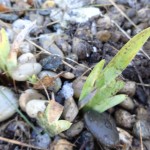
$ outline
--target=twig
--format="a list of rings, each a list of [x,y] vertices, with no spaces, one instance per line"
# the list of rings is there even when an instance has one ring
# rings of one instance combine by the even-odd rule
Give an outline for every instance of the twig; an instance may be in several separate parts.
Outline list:
[[[140,124],[140,141],[141,145],[139,146],[141,146],[141,150],[144,150],[142,137],[141,124],[140,122],[139,126]]]
[[[111,20],[122,33],[129,39],[131,39],[131,37],[125,32],[127,31],[125,31],[113,20]],[[140,49],[143,54],[150,60],[150,57],[142,48]]]
[[[15,140],[7,139],[9,138],[0,137],[0,140],[3,141],[14,144],[19,145],[25,147],[34,148],[32,149],[41,150],[47,150],[42,148],[36,147],[34,146],[29,144],[20,142]]]
[[[49,54],[50,55],[54,55],[62,58],[61,56],[56,54],[52,54],[48,51],[43,48],[32,41],[27,39],[26,40],[33,45],[38,48],[45,53]],[[90,69],[88,67],[82,64],[80,64],[77,62],[69,58],[63,58],[68,60],[69,60],[79,65],[88,69]],[[75,70],[76,68],[71,65],[65,61],[63,59],[62,61],[63,63],[71,68]],[[52,42],[53,44],[53,41]]]

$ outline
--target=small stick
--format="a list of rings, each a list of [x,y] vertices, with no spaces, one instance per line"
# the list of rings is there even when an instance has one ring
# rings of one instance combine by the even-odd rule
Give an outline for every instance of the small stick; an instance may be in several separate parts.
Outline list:
[[[0,137],[0,140],[3,141],[14,144],[19,145],[25,147],[34,148],[32,149],[41,150],[47,150],[42,148],[41,148],[33,146],[33,145],[28,144],[24,143],[14,140],[8,139],[9,138]]]

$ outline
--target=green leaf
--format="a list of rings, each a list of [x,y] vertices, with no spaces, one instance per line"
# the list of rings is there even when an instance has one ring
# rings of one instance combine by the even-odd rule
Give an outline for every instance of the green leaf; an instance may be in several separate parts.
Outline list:
[[[127,67],[132,60],[140,49],[144,44],[146,42],[150,35],[150,27],[149,27],[133,37],[132,39],[127,42],[110,62],[104,69],[100,76],[98,77],[101,79],[96,82],[96,87],[100,87],[99,88],[106,84],[108,84],[113,80],[119,75],[121,74],[123,70]]]
[[[10,46],[8,38],[5,30],[2,28],[0,31],[0,68],[4,71],[6,71],[7,59],[8,56],[10,51]]]
[[[100,72],[102,73],[96,72],[98,70],[97,65],[93,70],[89,76],[86,83],[85,84],[80,97],[79,106],[81,108],[85,105],[84,111],[85,110],[91,109],[95,109],[100,112],[101,112],[119,103],[119,97],[121,102],[126,97],[122,96],[112,97],[123,87],[123,83],[117,81],[116,79],[128,65],[132,60],[135,56],[139,50],[144,44],[146,42],[150,35],[150,28],[147,28],[138,34],[134,36],[131,40],[126,43],[116,55],[104,69],[104,70]],[[99,69],[102,70],[103,64],[101,64]]]
[[[56,121],[49,125],[49,126],[48,130],[52,137],[53,136],[54,136],[68,129],[69,129],[72,124],[73,123],[68,122],[70,121],[62,120],[58,120],[60,121]]]
[[[98,88],[93,97],[91,98],[92,97],[88,97],[90,98],[88,102],[88,104],[86,100],[86,104],[84,108],[84,111],[86,111],[90,109],[93,109],[95,106],[100,104],[101,103],[105,103],[105,101],[104,100],[110,97],[111,97],[116,94],[119,90],[123,88],[125,83],[122,81],[118,79],[116,79],[112,81],[109,85],[107,84],[102,87],[103,88]],[[84,103],[84,99],[81,101],[79,101],[79,109],[81,105],[82,106],[84,105],[81,103]],[[114,106],[116,105],[114,101]]]
[[[83,99],[88,93],[92,91],[95,84],[95,82],[99,77],[99,76],[102,71],[103,67],[105,63],[105,60],[102,60],[97,64],[96,65],[86,80],[86,82],[85,82],[83,87],[82,90],[79,100]]]
[[[38,120],[39,124],[43,127],[46,132],[48,132],[51,137],[52,137],[66,130],[70,127],[72,123],[68,122],[70,121],[62,120],[58,120],[60,117],[63,111],[63,106],[56,102],[54,101],[56,100],[50,100],[50,101],[44,113],[40,112],[38,114]]]
[[[108,98],[103,100],[104,101],[100,101],[99,104],[93,106],[92,109],[99,112],[103,112],[110,108],[115,107],[113,106],[117,105],[122,102],[126,99],[127,99],[127,95],[121,94],[119,95],[118,95],[111,97]]]

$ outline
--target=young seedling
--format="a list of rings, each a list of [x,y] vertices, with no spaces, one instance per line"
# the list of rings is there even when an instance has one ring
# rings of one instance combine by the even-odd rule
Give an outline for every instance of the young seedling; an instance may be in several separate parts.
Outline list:
[[[123,88],[124,84],[124,82],[118,79],[118,77],[122,72],[129,64],[135,56],[139,50],[144,44],[150,36],[150,28],[148,28],[136,35],[122,47],[120,51],[114,57],[104,69],[103,69],[105,62],[104,60],[100,61],[94,68],[93,70],[88,77],[83,87],[79,100],[79,109],[83,108],[84,111],[91,110],[95,110],[99,112],[103,112],[108,109],[120,103],[126,99],[127,95],[123,94],[116,95],[116,94],[119,90]]]

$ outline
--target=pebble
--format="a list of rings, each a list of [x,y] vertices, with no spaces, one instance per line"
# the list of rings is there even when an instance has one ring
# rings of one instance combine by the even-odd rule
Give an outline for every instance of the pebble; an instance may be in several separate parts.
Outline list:
[[[19,16],[13,13],[14,14],[8,13],[10,14],[2,13],[0,15],[0,19],[7,21],[12,22],[18,19]]]
[[[49,135],[46,133],[41,134],[37,133],[33,130],[33,132],[31,134],[32,139],[33,139],[31,143],[35,146],[40,148],[47,149],[51,143],[51,139]],[[43,130],[41,128],[37,127],[36,126],[36,131],[42,132],[41,131]]]
[[[77,137],[76,144],[77,148],[79,149],[84,148],[86,150],[94,150],[95,149],[94,146],[95,146],[94,143],[94,139],[93,135],[89,132],[87,131],[83,131],[79,137],[78,139]]]
[[[71,9],[66,13],[64,14],[63,19],[70,22],[83,23],[84,23],[90,20],[91,19],[93,19],[99,17],[101,15],[102,15],[99,9],[94,7],[85,7],[81,8]]]
[[[98,32],[97,32],[96,36],[99,40],[103,42],[107,42],[111,37],[111,33],[107,30],[103,30]]]
[[[128,81],[124,84],[126,85],[118,92],[124,94],[125,94],[131,97],[135,95],[136,87],[136,83],[133,81]]]
[[[92,49],[91,45],[89,44],[85,41],[75,37],[73,39],[73,44],[72,49],[73,53],[77,54],[78,58],[81,59],[86,59],[88,56],[89,58],[90,52]]]
[[[23,92],[20,96],[19,101],[19,105],[23,111],[25,111],[26,105],[30,100],[35,99],[46,100],[45,96],[44,96],[37,91],[32,89],[27,89],[27,90]]]
[[[64,98],[67,99],[71,97],[72,97],[74,92],[72,87],[72,83],[64,82],[64,85],[62,87],[61,91],[60,91]]]
[[[14,80],[19,81],[24,81],[28,80],[28,78],[35,74],[36,75],[41,71],[42,67],[39,63],[27,63],[19,65],[18,65],[16,69],[14,70],[13,71],[11,75]]]
[[[72,84],[74,91],[74,96],[75,98],[79,98],[82,90],[82,88],[85,82],[87,77],[85,76],[81,76],[83,77],[79,77],[73,81],[73,86]]]
[[[12,27],[13,30],[17,33],[18,33],[27,26],[27,25],[33,23],[29,20],[23,19],[17,19],[17,20],[13,22]]]
[[[69,137],[74,137],[80,134],[84,127],[84,123],[82,121],[78,121],[80,122],[75,123],[66,131],[66,135]]]
[[[18,108],[18,99],[13,91],[6,87],[2,86],[0,86],[0,122],[4,121],[9,118],[16,112],[16,108]]]
[[[101,18],[97,20],[97,27],[101,30],[103,30],[110,29],[111,25],[111,20],[109,16],[105,16],[104,18]]]
[[[68,42],[66,41],[65,37],[57,37],[55,40],[56,45],[62,50],[65,55],[66,53],[66,55],[71,53],[71,48],[72,48]],[[68,38],[69,38],[69,37],[68,36]]]
[[[135,107],[135,105],[133,101],[130,97],[127,97],[126,100],[125,99],[122,103],[118,104],[123,108],[127,110],[133,110]]]
[[[26,54],[22,54],[22,55],[18,57],[18,64],[19,64],[22,65],[20,64],[31,63],[36,63],[36,59],[35,56],[31,53],[24,53]]]
[[[140,139],[141,136],[143,140],[149,140],[150,138],[150,121],[142,119],[143,120],[140,120],[136,121],[136,122],[133,127],[133,133],[136,137]]]
[[[122,109],[118,109],[117,111],[116,109],[115,116],[116,124],[122,127],[131,129],[133,126],[135,122],[135,116],[130,114],[129,112]]]
[[[119,141],[124,144],[127,145],[125,146],[129,148],[132,144],[133,136],[132,136],[126,131],[122,129],[117,127],[117,129],[119,133]]]
[[[138,86],[136,89],[135,96],[136,100],[145,105],[147,104],[148,98],[146,94],[142,88],[143,87]]]
[[[87,72],[87,68],[80,65],[75,65],[74,67],[76,68],[73,70],[73,74],[75,75],[75,77],[79,78],[78,77],[82,76],[82,75],[86,70]],[[84,65],[84,64],[83,63],[83,65]],[[85,66],[86,66],[86,65],[85,64]]]
[[[40,60],[40,64],[41,64],[43,69],[45,70],[49,70],[56,71],[62,63],[62,58],[61,58],[58,56],[51,55],[49,56],[48,56]]]
[[[33,53],[33,55],[36,51],[35,47],[33,45],[26,41],[25,41],[21,42],[21,43],[19,47],[19,52],[23,54],[24,53]]]
[[[55,81],[54,86],[52,87],[48,87],[48,90],[54,90],[52,91],[57,92],[61,87],[62,83],[60,78],[58,77]],[[55,77],[58,75],[54,72],[50,71],[41,71],[38,75],[39,78],[41,79],[46,76]]]
[[[42,15],[35,13],[30,13],[29,16],[29,20],[33,22],[34,21],[36,20],[36,24],[39,26],[42,26],[44,21],[44,17]]]
[[[51,44],[48,48],[48,50],[51,54],[61,56],[59,57],[64,58],[64,54],[63,53],[56,44],[52,43],[54,44]]]
[[[81,0],[83,1],[77,0],[55,0],[55,2],[60,8],[67,9],[65,8],[71,9],[78,8],[89,5],[91,2],[91,0]]]
[[[66,79],[70,80],[76,77],[75,76],[73,73],[69,72],[64,72],[61,76]]]
[[[25,109],[25,110],[29,117],[33,118],[37,118],[38,112],[44,112],[46,108],[46,104],[49,102],[47,100],[43,100],[33,99],[27,103]]]
[[[101,114],[95,111],[91,111],[93,110],[86,112],[84,116],[84,118],[85,124],[89,131],[93,134],[96,139],[100,144],[105,146],[110,147],[117,145],[119,141],[119,135],[117,130],[116,127],[115,123],[112,117],[106,113],[101,113]]]
[[[67,99],[66,98],[64,106],[63,115],[64,119],[70,122],[73,122],[75,118],[78,114],[79,111],[77,105],[72,97],[71,97]]]

